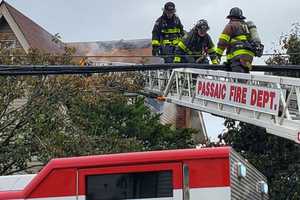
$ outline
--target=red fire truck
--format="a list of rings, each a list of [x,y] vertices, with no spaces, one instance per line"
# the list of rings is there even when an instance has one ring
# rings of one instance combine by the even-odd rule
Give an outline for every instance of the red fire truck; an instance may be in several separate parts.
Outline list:
[[[137,199],[186,200],[235,200],[239,199],[256,200],[264,200],[269,198],[267,189],[266,178],[230,147],[222,147],[220,148],[210,148],[160,151],[128,153],[105,155],[55,159],[51,161],[36,175],[14,176],[4,177],[4,179],[0,179],[0,199],[29,200],[103,200]],[[20,186],[20,179],[27,179]],[[19,186],[14,188],[13,184]]]

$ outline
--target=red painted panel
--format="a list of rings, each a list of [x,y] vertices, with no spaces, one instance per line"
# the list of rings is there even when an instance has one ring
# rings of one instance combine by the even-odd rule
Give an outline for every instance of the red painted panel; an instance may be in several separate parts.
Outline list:
[[[143,152],[127,153],[106,155],[88,156],[70,158],[54,159],[46,165],[30,183],[26,187],[21,193],[25,197],[29,197],[33,195],[40,195],[45,191],[53,197],[55,188],[49,189],[47,185],[51,185],[52,182],[59,187],[65,184],[55,183],[56,178],[52,178],[54,171],[58,170],[62,170],[62,174],[65,171],[69,171],[69,172],[60,177],[59,179],[70,178],[65,176],[76,172],[71,172],[68,169],[85,168],[89,168],[117,166],[148,164],[163,162],[165,163],[170,162],[182,162],[182,160],[203,159],[214,159],[218,158],[222,159],[228,159],[230,150],[231,151],[230,147],[223,147],[219,148],[188,149],[177,150],[157,151]],[[63,189],[58,189],[62,194],[73,193],[71,190]],[[54,172],[59,174],[59,172]],[[176,189],[178,185],[176,185]]]
[[[48,197],[67,196],[76,195],[76,170],[74,169],[58,169],[60,170],[55,170],[50,173],[32,192],[28,198],[35,198]]]
[[[20,199],[24,198],[23,193],[20,191],[12,191],[8,192],[0,192],[0,200],[16,199]]]
[[[103,168],[99,168],[83,169],[79,171],[79,195],[85,195],[86,191],[85,190],[85,181],[86,181],[85,177],[89,175],[110,174],[124,173],[137,172],[144,172],[157,171],[172,170],[173,172],[173,187],[174,189],[178,189],[182,188],[182,164],[180,163],[162,163],[160,164],[143,165],[127,166],[109,167]]]
[[[221,158],[217,159],[217,158],[213,159],[205,159],[193,160],[185,162],[189,165],[190,177],[190,188],[212,187],[218,187],[229,186],[230,184],[230,178],[229,159]]]
[[[191,149],[169,150],[157,151],[139,152],[129,153],[113,154],[90,156],[86,156],[69,158],[55,159],[51,161],[47,167],[52,168],[79,168],[107,166],[125,165],[148,164],[162,162],[172,162],[181,161],[187,159],[213,158],[229,158],[230,147],[219,147],[217,148],[213,148]]]
[[[212,187],[218,187],[229,186],[230,184],[230,176],[229,159],[221,158],[217,159],[217,158],[213,159],[205,159],[193,160],[185,162],[189,165],[190,179],[190,188]]]

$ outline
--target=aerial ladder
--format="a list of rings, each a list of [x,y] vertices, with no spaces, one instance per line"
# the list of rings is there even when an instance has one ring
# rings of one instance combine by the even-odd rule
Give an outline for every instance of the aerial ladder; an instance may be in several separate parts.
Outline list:
[[[230,118],[265,128],[268,133],[300,143],[300,79],[296,78],[258,74],[253,74],[237,73],[220,70],[215,70],[188,68],[180,68],[167,71],[155,70],[144,73],[146,83],[145,90],[156,94],[163,100],[167,102],[226,118]]]

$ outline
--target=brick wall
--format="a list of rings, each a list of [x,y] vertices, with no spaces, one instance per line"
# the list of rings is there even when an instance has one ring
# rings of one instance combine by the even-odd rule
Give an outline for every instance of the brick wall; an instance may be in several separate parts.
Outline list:
[[[176,123],[176,128],[187,128],[189,127],[190,115],[190,109],[182,106],[177,105],[176,108],[176,120],[175,125]]]
[[[198,112],[200,111],[195,110],[185,107],[178,105],[176,105],[176,115],[175,124],[176,128],[191,128],[198,131],[197,132],[197,133],[193,135],[193,139],[194,139],[196,143],[203,143],[207,141],[207,135],[205,127],[204,121],[202,121],[203,117],[201,113],[200,112],[201,118],[201,120]]]

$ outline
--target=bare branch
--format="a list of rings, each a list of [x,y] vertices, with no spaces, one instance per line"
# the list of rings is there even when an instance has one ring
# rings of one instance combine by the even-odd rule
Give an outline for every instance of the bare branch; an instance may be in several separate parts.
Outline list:
[[[12,175],[16,173],[22,172],[33,168],[39,167],[43,167],[46,165],[42,164],[37,164],[35,165],[31,165],[33,166],[26,167],[22,169],[15,170],[11,171],[5,175]]]

